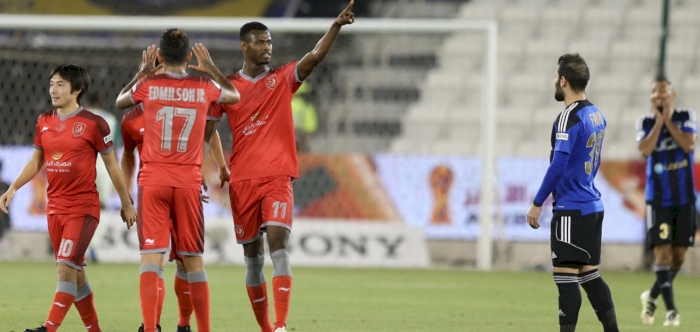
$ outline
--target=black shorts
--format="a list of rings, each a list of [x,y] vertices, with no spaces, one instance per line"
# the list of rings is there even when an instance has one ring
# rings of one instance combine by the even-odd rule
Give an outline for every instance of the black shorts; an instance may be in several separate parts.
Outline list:
[[[603,211],[585,215],[581,215],[580,210],[570,210],[566,211],[554,211],[551,226],[551,239],[550,237],[553,267],[564,267],[577,268],[584,265],[592,265],[596,266],[600,264],[602,228],[602,224],[604,215]]]
[[[688,204],[679,206],[667,207],[655,207],[648,203],[646,209],[646,222],[648,233],[647,235],[648,243],[651,247],[669,244],[675,247],[690,247],[694,245],[694,241],[696,230],[696,208],[694,204]]]

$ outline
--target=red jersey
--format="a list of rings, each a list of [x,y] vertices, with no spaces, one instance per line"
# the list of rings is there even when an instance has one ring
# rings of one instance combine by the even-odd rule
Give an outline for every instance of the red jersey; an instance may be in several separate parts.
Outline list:
[[[124,146],[124,150],[132,153],[137,148],[139,155],[139,171],[137,176],[137,180],[140,176],[141,158],[143,141],[144,125],[144,121],[142,104],[138,104],[123,116],[121,126],[121,130]]]
[[[232,156],[229,163],[231,175],[230,181],[234,181],[282,175],[298,178],[298,165],[293,118],[291,103],[294,94],[302,84],[297,75],[296,66],[297,62],[293,61],[278,68],[270,69],[255,78],[248,77],[240,71],[227,77],[239,91],[241,98],[239,103],[231,105],[212,105],[209,118],[220,120],[226,112],[234,141]]]
[[[48,197],[47,214],[86,214],[99,219],[100,213],[100,202],[95,183],[96,177],[96,160],[98,152],[104,154],[113,150],[113,144],[109,126],[104,119],[81,107],[66,118],[58,114],[57,110],[51,110],[40,115],[37,121],[34,143],[35,148],[43,151],[48,181]]]
[[[218,102],[222,96],[221,87],[208,77],[181,75],[167,73],[165,74],[149,75],[141,79],[131,90],[131,99],[134,104],[142,103],[144,123],[143,148],[141,156],[142,165],[139,176],[139,186],[154,185],[182,188],[198,188],[201,184],[200,170],[203,157],[204,134],[209,106],[213,102]]]

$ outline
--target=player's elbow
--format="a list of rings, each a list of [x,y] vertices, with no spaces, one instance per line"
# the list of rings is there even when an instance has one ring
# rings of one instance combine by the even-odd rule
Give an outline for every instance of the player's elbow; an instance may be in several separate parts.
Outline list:
[[[685,153],[687,154],[693,151],[694,149],[694,142],[693,144],[692,142],[688,144],[683,146],[682,148]]]

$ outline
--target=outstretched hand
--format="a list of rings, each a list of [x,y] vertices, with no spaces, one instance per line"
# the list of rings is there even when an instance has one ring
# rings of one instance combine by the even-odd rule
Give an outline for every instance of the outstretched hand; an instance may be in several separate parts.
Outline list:
[[[142,52],[142,61],[139,67],[139,71],[145,75],[149,75],[154,73],[164,65],[162,63],[155,67],[155,63],[159,49],[154,45],[152,45]]]
[[[207,48],[201,43],[196,43],[192,50],[198,62],[197,66],[193,65],[189,65],[188,68],[210,74],[214,73],[214,69],[216,68]]]
[[[342,26],[354,23],[354,14],[351,10],[354,4],[354,0],[351,0],[348,5],[339,15],[336,19],[336,23]]]

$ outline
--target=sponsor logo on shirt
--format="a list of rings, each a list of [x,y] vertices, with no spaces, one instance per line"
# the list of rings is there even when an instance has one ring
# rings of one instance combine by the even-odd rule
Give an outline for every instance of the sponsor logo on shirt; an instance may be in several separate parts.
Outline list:
[[[58,151],[55,151],[51,153],[51,157],[55,160],[60,160],[62,157],[62,153]]]
[[[54,172],[65,173],[70,172],[70,168],[73,164],[70,162],[61,162],[57,160],[55,161],[50,161],[46,162],[46,171],[49,172]],[[52,158],[54,158],[53,155]]]
[[[86,128],[86,124],[84,123],[79,122],[75,122],[73,128],[73,132],[76,137],[77,137],[81,136],[84,132]]]
[[[568,134],[566,133],[557,133],[556,136],[556,140],[561,140],[568,141]]]
[[[273,89],[275,88],[278,81],[277,79],[277,75],[276,74],[272,74],[274,75],[271,75],[265,79],[267,87],[271,89]]]
[[[681,169],[689,166],[689,164],[688,159],[684,159],[676,162],[672,162],[666,165],[665,165],[661,163],[656,163],[653,168],[654,172],[657,174],[661,174],[665,171],[673,171]]]
[[[49,127],[48,126],[44,126],[41,130],[41,134],[42,133],[45,131],[49,130]]]
[[[105,144],[110,143],[108,142],[112,142],[112,138],[111,134],[106,136],[103,139]]]
[[[244,127],[243,131],[243,135],[246,136],[254,134],[257,130],[258,129],[257,127],[265,125],[268,122],[264,121],[269,118],[269,114],[268,116],[266,116],[264,120],[258,120],[253,122],[245,127]],[[254,117],[257,117],[257,113],[255,116],[251,117],[251,121]]]

